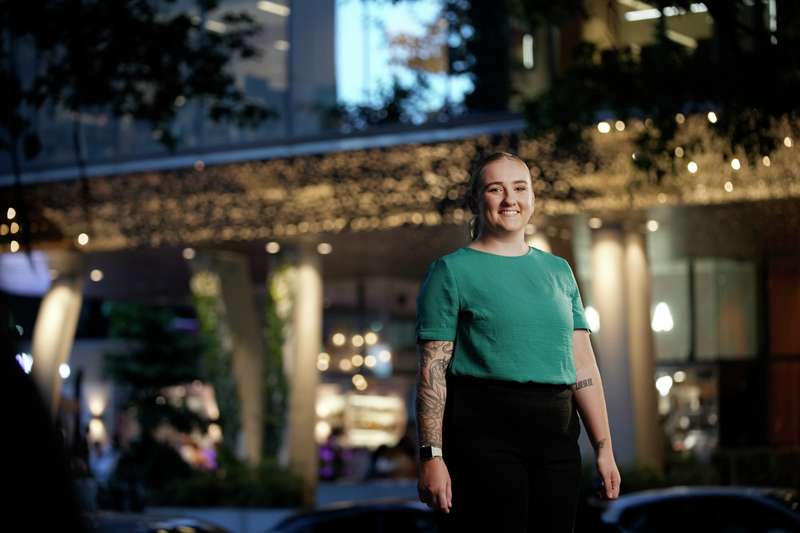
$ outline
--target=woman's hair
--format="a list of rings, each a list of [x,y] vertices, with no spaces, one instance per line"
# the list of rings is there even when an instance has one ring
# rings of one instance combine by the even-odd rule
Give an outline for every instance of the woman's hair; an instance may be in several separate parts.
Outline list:
[[[479,205],[480,205],[482,177],[483,172],[488,165],[501,159],[507,159],[520,162],[528,170],[527,164],[521,158],[514,154],[502,151],[497,151],[486,156],[479,160],[474,166],[469,181],[465,197],[465,203],[473,215],[469,222],[469,234],[472,241],[476,240],[480,234],[481,230],[481,225]]]

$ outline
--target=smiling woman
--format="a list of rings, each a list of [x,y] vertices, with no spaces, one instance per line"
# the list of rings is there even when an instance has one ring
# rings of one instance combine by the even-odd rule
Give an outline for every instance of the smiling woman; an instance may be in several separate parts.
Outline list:
[[[416,329],[420,356],[417,390],[417,411],[420,448],[419,497],[437,511],[442,531],[572,531],[577,506],[581,459],[578,445],[579,411],[597,452],[597,469],[607,498],[618,497],[620,478],[614,459],[602,385],[589,338],[589,330],[576,280],[566,260],[525,244],[525,227],[535,208],[529,168],[518,156],[500,151],[481,161],[470,180],[466,201],[474,217],[470,224],[471,244],[435,260],[428,269],[418,297]]]

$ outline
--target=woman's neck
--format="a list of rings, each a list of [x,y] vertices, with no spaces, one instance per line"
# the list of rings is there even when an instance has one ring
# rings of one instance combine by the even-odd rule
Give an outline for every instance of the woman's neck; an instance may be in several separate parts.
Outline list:
[[[510,234],[506,236],[498,236],[490,234],[481,235],[468,246],[483,251],[505,255],[519,255],[525,253],[529,247],[525,241],[524,237],[524,233],[520,234]]]

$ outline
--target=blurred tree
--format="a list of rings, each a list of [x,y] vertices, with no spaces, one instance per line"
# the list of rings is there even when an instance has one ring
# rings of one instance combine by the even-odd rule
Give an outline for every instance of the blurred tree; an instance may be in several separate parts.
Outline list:
[[[203,378],[200,362],[203,345],[200,338],[189,332],[176,330],[174,326],[176,315],[171,309],[135,303],[108,304],[109,336],[129,342],[131,347],[121,352],[106,353],[104,357],[104,371],[128,392],[128,407],[135,408],[143,436],[149,436],[162,422],[167,422],[180,431],[187,432],[195,428],[205,429],[208,421],[186,407],[183,403],[179,405],[168,402],[163,395],[164,388],[188,383]]]
[[[185,402],[171,402],[164,395],[165,388],[183,385],[203,377],[201,365],[202,339],[189,332],[177,330],[174,325],[176,315],[171,309],[136,303],[108,304],[109,336],[129,342],[129,349],[104,354],[104,370],[126,394],[125,409],[135,415],[140,428],[139,437],[122,453],[113,484],[125,487],[141,487],[152,490],[170,481],[191,476],[194,472],[171,444],[158,441],[155,437],[156,430],[163,424],[167,424],[182,432],[189,432],[196,428],[206,432],[209,420],[188,408]],[[124,499],[136,499],[131,495],[136,493],[126,488]]]
[[[707,40],[698,40],[696,48],[687,48],[668,39],[665,15],[659,18],[654,43],[638,50],[625,46],[598,50],[594,45],[584,42],[575,47],[572,61],[544,95],[527,103],[525,111],[532,135],[555,132],[559,149],[566,157],[591,158],[591,149],[586,136],[587,127],[607,118],[624,120],[636,118],[645,120],[646,127],[636,136],[637,156],[632,162],[639,172],[633,184],[646,182],[659,183],[676,169],[673,141],[678,128],[679,114],[715,112],[717,120],[711,126],[714,132],[726,141],[728,158],[741,149],[752,162],[771,152],[781,140],[776,136],[775,125],[786,119],[796,128],[798,111],[796,94],[800,94],[800,7],[796,2],[777,1],[776,26],[770,31],[764,2],[759,0],[710,0],[705,3],[713,23],[713,37]],[[540,12],[540,2],[521,0],[531,24],[535,24]],[[689,11],[690,0],[650,2],[662,10],[670,5]]]
[[[248,59],[256,56],[258,52],[250,41],[260,28],[246,13],[214,13],[214,25],[208,16],[218,8],[218,0],[195,0],[191,8],[174,0],[130,0],[110,2],[99,0],[32,0],[0,3],[0,79],[2,83],[0,107],[0,148],[10,152],[14,173],[19,176],[19,146],[23,143],[27,156],[32,157],[39,152],[39,140],[31,118],[43,107],[67,112],[73,123],[72,141],[83,186],[87,222],[90,226],[91,196],[85,174],[86,152],[82,131],[83,123],[90,119],[89,113],[129,118],[149,124],[158,140],[171,151],[180,140],[170,126],[183,103],[193,100],[201,102],[209,117],[216,122],[232,122],[243,127],[254,126],[276,114],[259,103],[248,100],[226,68],[234,58]],[[25,56],[27,62],[23,76],[17,58]]]

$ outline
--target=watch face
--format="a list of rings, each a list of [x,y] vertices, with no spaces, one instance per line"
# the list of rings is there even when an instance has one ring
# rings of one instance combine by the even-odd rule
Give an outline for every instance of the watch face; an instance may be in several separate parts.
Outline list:
[[[428,446],[425,446],[420,448],[420,458],[423,459],[428,459],[433,457],[432,452],[432,447]]]

